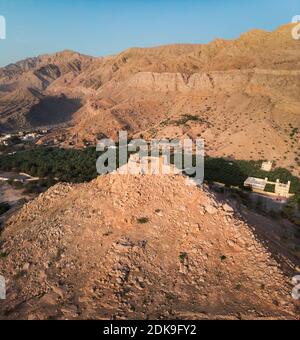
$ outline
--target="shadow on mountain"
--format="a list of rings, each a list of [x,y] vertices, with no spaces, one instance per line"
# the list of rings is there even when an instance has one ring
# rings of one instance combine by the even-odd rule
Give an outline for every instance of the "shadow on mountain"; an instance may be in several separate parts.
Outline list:
[[[38,104],[32,107],[30,111],[26,115],[26,119],[32,127],[50,126],[57,125],[67,123],[72,119],[74,113],[79,110],[82,106],[80,99],[69,98],[63,95],[57,97],[46,97],[40,100]]]
[[[18,85],[16,81],[15,83],[7,84],[1,84],[0,87],[0,92],[7,93],[15,91],[17,89],[17,85]]]

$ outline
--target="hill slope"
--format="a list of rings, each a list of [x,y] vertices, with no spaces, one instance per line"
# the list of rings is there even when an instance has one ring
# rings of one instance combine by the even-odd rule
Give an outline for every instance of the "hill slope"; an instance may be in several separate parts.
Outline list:
[[[1,254],[0,259],[1,271],[8,281],[7,300],[0,303],[3,318],[15,319],[114,318],[144,319],[149,318],[219,318],[223,319],[250,318],[298,318],[296,307],[290,295],[291,290],[290,277],[286,275],[266,247],[262,245],[246,223],[239,218],[227,204],[218,203],[210,193],[195,187],[187,186],[184,178],[180,176],[123,176],[112,174],[100,177],[91,183],[76,185],[59,184],[26,206],[10,220],[1,237]]]

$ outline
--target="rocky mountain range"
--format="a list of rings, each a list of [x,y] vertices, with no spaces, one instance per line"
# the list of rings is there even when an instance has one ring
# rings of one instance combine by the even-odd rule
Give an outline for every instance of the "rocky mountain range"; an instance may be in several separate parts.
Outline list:
[[[6,131],[54,126],[58,128],[55,135],[62,136],[73,145],[82,146],[84,141],[95,142],[99,137],[106,136],[115,138],[118,130],[127,130],[132,135],[141,135],[145,138],[176,137],[188,136],[192,138],[203,137],[206,142],[208,155],[247,159],[271,159],[298,174],[299,139],[300,45],[291,35],[291,25],[286,25],[273,32],[253,30],[232,41],[218,39],[207,45],[175,45],[150,48],[133,48],[115,56],[96,58],[69,51],[29,59],[0,69],[0,131]]]
[[[237,194],[223,186],[213,193],[211,186],[189,186],[184,175],[125,175],[115,172],[81,184],[57,183],[28,202],[22,201],[5,215],[0,232],[0,268],[6,284],[6,299],[0,302],[0,319],[110,319],[299,319],[300,304],[290,296],[293,289],[292,279],[299,271],[299,229],[279,213],[271,217],[260,210],[248,208]],[[119,130],[127,130],[130,136],[146,138],[205,138],[206,155],[240,159],[269,159],[300,176],[300,52],[300,43],[291,37],[291,24],[271,32],[253,30],[232,41],[218,39],[207,45],[176,45],[151,48],[132,48],[118,55],[98,58],[67,51],[31,58],[0,69],[0,132],[53,128],[38,143],[46,143],[59,139],[59,146],[80,148],[103,137],[116,138]],[[58,162],[65,163],[62,155]]]

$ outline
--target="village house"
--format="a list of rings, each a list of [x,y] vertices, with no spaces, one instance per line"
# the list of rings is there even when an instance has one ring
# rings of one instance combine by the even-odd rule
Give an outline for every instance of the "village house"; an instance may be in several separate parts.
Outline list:
[[[280,196],[285,197],[289,197],[291,183],[289,180],[287,184],[282,183],[281,184],[279,180],[277,180],[275,186],[275,193],[279,195]]]
[[[273,166],[273,162],[271,161],[265,161],[267,162],[263,162],[261,168],[263,170],[269,172],[272,170]]]
[[[244,186],[250,188],[254,191],[260,193],[265,193],[266,186],[269,184],[274,186],[274,194],[278,195],[280,197],[288,198],[291,196],[290,191],[291,183],[289,180],[287,184],[281,183],[279,179],[276,180],[276,182],[272,182],[268,180],[268,178],[263,179],[251,177],[250,177],[244,182]]]
[[[264,191],[268,181],[268,178],[263,179],[251,177],[250,177],[244,182],[244,186],[252,189],[253,190],[259,190]]]

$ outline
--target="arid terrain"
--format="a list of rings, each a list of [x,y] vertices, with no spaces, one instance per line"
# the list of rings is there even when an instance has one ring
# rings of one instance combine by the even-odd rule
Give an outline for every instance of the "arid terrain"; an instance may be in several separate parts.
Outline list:
[[[58,184],[26,206],[10,220],[1,237],[1,266],[3,275],[8,279],[7,301],[1,302],[2,318],[15,319],[58,319],[165,318],[203,319],[210,318],[230,319],[251,318],[299,318],[299,304],[291,298],[291,275],[296,271],[296,263],[282,255],[279,261],[272,244],[262,244],[259,233],[255,233],[238,211],[225,202],[218,201],[207,190],[187,185],[183,176],[140,176],[111,174],[98,178],[90,183],[76,185]]]
[[[201,137],[205,139],[208,154],[215,156],[230,156],[240,159],[271,159],[299,175],[299,140],[300,136],[299,101],[300,85],[299,80],[300,44],[291,37],[291,25],[286,25],[273,32],[253,30],[232,41],[218,39],[207,45],[176,45],[151,48],[133,48],[115,56],[100,58],[89,57],[70,51],[29,59],[0,69],[0,130],[5,131],[50,126],[63,126],[45,140],[60,136],[67,144],[82,146],[85,141],[94,142],[103,136],[116,137],[117,131],[126,130],[132,135],[141,135],[145,138],[187,136],[194,138]]]
[[[46,192],[27,195],[24,187],[16,191],[9,183],[1,184],[1,202],[17,202],[26,195],[30,201],[3,215],[0,233],[0,273],[6,280],[7,296],[0,304],[0,319],[272,319],[300,319],[300,303],[292,298],[292,277],[300,273],[299,230],[280,210],[274,217],[264,211],[257,212],[226,195],[226,190],[239,189],[238,185],[211,182],[222,189],[217,195],[206,183],[202,186],[188,185],[184,175],[124,175],[113,173],[89,180],[74,170],[86,169],[93,160],[91,151],[97,140],[107,137],[116,139],[119,130],[128,130],[130,137],[157,138],[204,138],[206,155],[223,158],[236,170],[235,160],[270,160],[299,177],[300,173],[300,44],[291,37],[291,25],[285,25],[272,32],[254,30],[244,34],[237,40],[216,40],[206,45],[174,45],[149,48],[133,48],[114,56],[92,57],[69,51],[27,59],[0,69],[0,133],[15,132],[8,147],[3,143],[3,159],[16,175],[24,171],[53,183]],[[47,130],[29,142],[23,141],[29,131]],[[69,174],[73,184],[61,178],[64,169]]]

